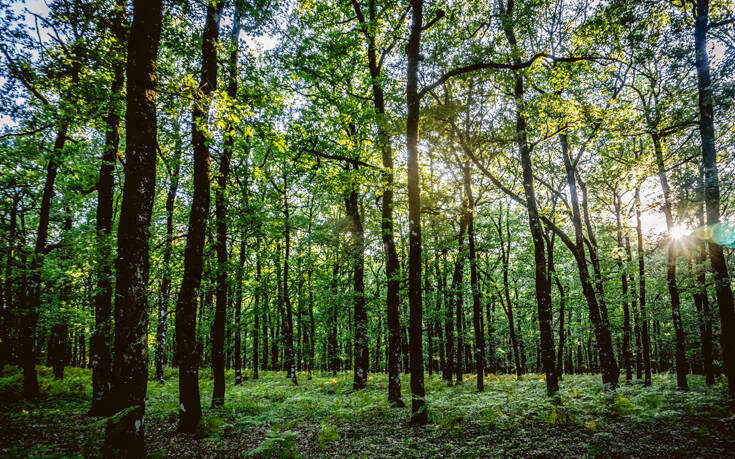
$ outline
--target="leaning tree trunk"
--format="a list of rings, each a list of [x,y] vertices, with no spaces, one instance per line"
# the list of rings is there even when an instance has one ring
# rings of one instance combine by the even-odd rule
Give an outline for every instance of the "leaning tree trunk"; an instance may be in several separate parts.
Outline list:
[[[113,251],[111,234],[113,221],[114,178],[113,174],[119,146],[120,107],[125,81],[125,59],[119,56],[114,59],[112,68],[113,78],[110,90],[111,97],[110,108],[105,121],[106,126],[105,141],[100,169],[98,185],[98,199],[96,228],[98,267],[97,289],[94,296],[95,304],[95,325],[90,344],[90,361],[92,369],[92,402],[89,415],[110,415],[106,406],[108,397],[111,371],[111,352],[113,273]],[[125,24],[126,20],[125,10],[127,1],[120,0],[116,1],[116,14],[112,28],[119,48],[123,48],[126,34]],[[123,50],[117,49],[121,56]]]
[[[535,289],[539,320],[541,348],[541,357],[546,378],[547,395],[552,395],[558,392],[558,381],[555,369],[554,345],[552,332],[553,324],[551,297],[551,285],[547,270],[543,230],[539,216],[534,181],[531,154],[531,147],[528,142],[526,114],[524,114],[525,104],[524,78],[522,74],[515,71],[514,76],[515,82],[513,95],[516,106],[516,123],[515,138],[521,162],[524,192],[528,214],[529,225],[534,247],[535,277]],[[507,11],[503,6],[502,12],[505,17],[502,22],[502,29],[510,46],[514,51],[518,49],[515,32],[511,20],[512,10],[512,1]],[[514,63],[518,64],[518,57],[514,57]]]
[[[41,303],[41,272],[48,236],[51,202],[54,192],[54,186],[58,171],[61,153],[67,138],[68,124],[62,124],[58,131],[53,150],[48,164],[39,213],[39,219],[34,250],[31,260],[29,286],[26,299],[22,304],[20,320],[20,355],[23,371],[23,395],[29,399],[38,398],[40,394],[35,366],[36,360],[36,329]]]
[[[712,95],[712,86],[709,61],[707,53],[707,34],[709,27],[709,0],[697,0],[694,35],[695,43],[695,64],[698,78],[699,128],[702,146],[702,154],[705,179],[704,188],[708,230],[713,231],[720,225],[720,199],[719,182],[715,143],[714,117]],[[722,241],[712,237],[708,245],[711,264],[715,282],[717,302],[719,307],[722,333],[721,338],[724,366],[728,379],[729,398],[735,399],[735,310],[733,296],[727,263],[722,250]]]
[[[144,435],[144,418],[147,383],[147,350],[149,251],[149,228],[155,196],[157,136],[156,95],[156,63],[161,32],[163,4],[161,0],[135,0],[133,22],[128,43],[126,125],[126,144],[125,179],[118,232],[118,251],[116,264],[114,357],[110,396],[111,411],[119,413],[107,421],[103,455],[109,457],[142,457],[146,455]]]
[[[572,251],[577,264],[583,293],[587,301],[590,319],[592,323],[599,351],[603,384],[614,389],[618,384],[619,372],[615,359],[610,331],[608,322],[602,318],[597,298],[588,269],[584,246],[584,236],[582,226],[582,220],[574,168],[569,152],[567,134],[560,134],[560,141],[572,209],[572,220],[575,231],[576,242],[571,245],[567,244]]]
[[[680,297],[676,275],[677,247],[678,242],[673,239],[671,235],[674,225],[670,191],[664,163],[661,141],[658,135],[655,133],[651,135],[654,147],[654,153],[664,199],[663,210],[669,236],[667,242],[667,285],[671,303],[673,324],[675,329],[677,387],[681,390],[688,390],[687,376],[688,368],[685,347],[686,339],[681,316]]]
[[[215,4],[209,2],[202,42],[202,55],[201,76],[198,93],[195,98],[192,114],[192,142],[194,150],[194,187],[184,259],[184,272],[176,310],[176,329],[179,363],[179,419],[178,430],[185,432],[194,432],[202,416],[198,376],[199,357],[196,342],[196,310],[197,292],[201,284],[203,267],[203,253],[210,202],[210,157],[207,136],[207,124],[210,101],[210,96],[217,86],[217,61],[216,44],[219,34],[219,19],[224,1],[220,0]]]

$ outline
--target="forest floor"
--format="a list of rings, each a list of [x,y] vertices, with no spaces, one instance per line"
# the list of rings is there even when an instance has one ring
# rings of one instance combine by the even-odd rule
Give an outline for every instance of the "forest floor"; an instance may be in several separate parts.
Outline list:
[[[566,375],[561,383],[561,404],[553,404],[546,398],[543,377],[531,374],[517,380],[513,375],[488,376],[485,393],[477,393],[474,378],[467,378],[463,384],[449,387],[436,375],[427,377],[426,386],[431,424],[424,427],[407,427],[411,410],[391,408],[386,401],[386,375],[371,375],[367,389],[353,393],[350,373],[333,376],[318,374],[310,381],[302,373],[296,388],[280,372],[262,372],[260,379],[246,381],[240,386],[229,385],[233,375],[228,372],[227,402],[224,409],[208,409],[212,383],[209,372],[203,370],[200,383],[205,419],[197,436],[177,433],[178,387],[175,370],[167,371],[164,384],[149,382],[145,429],[149,454],[158,457],[437,457],[735,457],[735,414],[726,408],[724,381],[709,389],[698,376],[690,376],[691,392],[674,391],[675,379],[669,374],[655,375],[653,386],[645,389],[640,383],[624,384],[614,393],[604,392],[598,375]],[[48,368],[39,367],[43,398],[37,403],[23,402],[20,396],[21,374],[13,367],[6,367],[0,378],[0,457],[95,457],[103,440],[105,419],[85,416],[90,400],[90,370],[68,368],[64,380],[56,381]],[[410,403],[407,376],[403,378],[405,402]]]

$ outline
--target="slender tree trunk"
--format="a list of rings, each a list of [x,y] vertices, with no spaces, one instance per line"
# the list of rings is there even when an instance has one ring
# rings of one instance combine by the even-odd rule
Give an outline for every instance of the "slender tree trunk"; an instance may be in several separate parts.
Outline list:
[[[686,339],[681,316],[680,297],[676,274],[676,266],[678,247],[679,242],[673,239],[671,235],[674,225],[669,184],[666,173],[661,142],[657,133],[651,135],[654,146],[654,153],[664,198],[663,211],[666,219],[667,229],[669,236],[667,242],[667,283],[672,309],[672,316],[676,339],[676,363],[677,387],[681,390],[688,390],[687,376],[688,368],[685,349]]]
[[[208,4],[204,31],[202,39],[202,69],[198,95],[195,98],[192,116],[192,142],[194,149],[194,191],[191,208],[184,263],[184,272],[176,310],[176,328],[179,362],[179,430],[185,432],[194,432],[202,416],[200,394],[198,382],[198,368],[199,358],[196,346],[195,331],[196,295],[201,283],[203,266],[203,252],[210,201],[210,157],[207,136],[207,124],[210,101],[210,96],[217,86],[217,61],[216,44],[219,34],[219,19],[223,5],[223,0]]]
[[[696,244],[699,251],[698,259],[695,259],[697,272],[696,274],[698,290],[694,294],[694,300],[700,319],[700,332],[702,344],[703,368],[707,385],[713,385],[715,380],[713,361],[712,320],[707,290],[706,275],[707,249],[707,244],[703,239],[698,239]],[[700,202],[696,208],[696,215],[700,229],[706,226],[704,211],[704,202]],[[704,185],[704,176],[700,181],[702,189]],[[690,257],[695,258],[695,254],[690,251]],[[702,170],[700,175],[704,175]]]
[[[285,341],[284,352],[285,352],[284,365],[288,376],[294,385],[298,384],[295,366],[295,360],[293,338],[293,315],[289,292],[289,266],[291,238],[290,216],[290,212],[288,200],[288,184],[284,169],[284,191],[283,195],[284,203],[284,236],[285,242],[284,253],[283,276],[283,304],[285,311],[284,337]]]
[[[330,307],[331,317],[328,340],[328,360],[330,369],[335,376],[339,368],[339,358],[337,354],[338,350],[337,334],[338,316],[338,292],[337,279],[339,266],[336,254],[333,264],[331,283],[332,302]]]
[[[263,312],[261,306],[261,300],[264,296],[262,284],[261,270],[260,239],[258,239],[256,250],[256,267],[255,290],[254,309],[253,346],[252,354],[253,356],[253,372],[252,377],[254,380],[259,378],[259,368],[260,364],[259,357],[259,342],[260,324],[261,316]]]
[[[95,325],[90,345],[90,357],[92,369],[92,402],[89,415],[108,415],[112,413],[106,408],[111,372],[112,308],[113,280],[113,256],[112,237],[114,186],[114,168],[118,153],[121,104],[125,79],[125,59],[117,56],[112,65],[113,79],[110,90],[111,98],[109,111],[106,118],[105,142],[99,174],[96,230],[98,261],[98,270],[97,287],[94,297],[95,303]],[[127,1],[119,0],[116,3],[116,14],[112,31],[118,41],[118,50],[122,56],[127,33],[125,27],[126,17],[125,10]]]
[[[615,192],[613,197],[616,217],[616,232],[618,251],[616,261],[621,279],[622,301],[624,320],[622,349],[623,363],[626,373],[626,382],[630,383],[632,380],[632,371],[630,347],[631,331],[631,327],[630,312],[628,296],[628,284],[627,267],[623,263],[623,251],[624,253],[621,216],[621,197]]]
[[[157,134],[156,99],[156,63],[161,31],[163,5],[161,0],[135,0],[133,22],[128,43],[126,125],[126,143],[125,180],[118,233],[118,250],[116,266],[114,354],[110,396],[111,411],[122,414],[109,419],[102,454],[109,457],[145,457],[144,424],[145,401],[147,386],[147,349],[149,254],[149,229],[155,193]]]
[[[60,161],[60,156],[65,145],[68,126],[64,123],[58,130],[52,154],[48,164],[39,213],[39,219],[34,250],[31,260],[30,270],[29,289],[20,315],[20,354],[23,370],[23,395],[29,399],[34,399],[40,396],[37,375],[35,367],[37,357],[36,334],[36,329],[41,303],[41,285],[42,281],[41,272],[48,236],[51,202],[54,192],[54,187]]]
[[[719,182],[715,143],[714,117],[709,59],[707,53],[707,33],[710,26],[709,19],[709,0],[697,0],[694,35],[695,45],[695,62],[698,80],[699,125],[705,181],[704,186],[707,220],[707,228],[715,235],[719,235],[720,219],[720,199]],[[722,240],[715,236],[708,242],[709,255],[713,272],[721,323],[721,342],[725,371],[728,378],[729,397],[735,400],[735,310],[730,278],[727,263],[722,250]]]
[[[638,303],[638,298],[635,285],[635,276],[630,273],[630,290],[631,306],[634,322],[634,328],[633,330],[635,339],[636,357],[635,365],[636,369],[636,379],[641,380],[643,373],[641,331],[641,318],[640,309]],[[625,239],[626,260],[629,266],[632,262],[632,255],[630,239],[626,234]]]
[[[215,200],[217,271],[217,283],[216,304],[214,320],[212,327],[212,364],[213,382],[212,407],[220,407],[224,405],[225,391],[225,358],[224,354],[225,332],[228,298],[227,271],[227,235],[226,192],[230,169],[230,165],[234,146],[234,126],[228,121],[224,138],[223,152],[220,156],[219,172],[216,177]],[[227,96],[233,101],[237,96],[237,82],[239,47],[239,37],[241,28],[240,7],[236,4],[230,41],[230,55]],[[215,67],[213,81],[216,82],[216,71],[217,61],[215,52],[213,63]],[[241,367],[240,355],[236,366]],[[239,345],[240,330],[236,332]],[[239,298],[238,309],[241,305],[241,298]]]
[[[428,415],[425,404],[422,331],[423,314],[421,280],[422,249],[419,156],[418,144],[419,140],[420,99],[418,93],[418,71],[420,56],[420,46],[423,23],[423,0],[411,0],[412,23],[406,48],[407,58],[407,77],[406,96],[407,106],[406,143],[408,156],[407,165],[407,184],[409,215],[409,286],[408,290],[409,304],[410,354],[412,406],[411,425],[424,425],[428,423]]]
[[[582,226],[582,218],[580,209],[574,168],[572,164],[569,152],[566,134],[560,134],[560,141],[572,208],[573,218],[572,218],[575,230],[576,243],[569,246],[572,251],[578,266],[579,275],[584,295],[587,301],[590,319],[592,323],[600,355],[603,384],[612,389],[616,387],[618,383],[619,371],[615,359],[609,326],[608,322],[602,318],[596,293],[592,285],[588,269],[584,246],[584,236]]]
[[[645,257],[643,249],[643,238],[641,218],[640,189],[640,184],[636,188],[634,197],[636,214],[636,225],[637,241],[638,263],[639,287],[639,303],[641,318],[641,337],[643,356],[644,378],[644,386],[651,386],[652,382],[651,375],[651,355],[650,351],[651,347],[649,334],[646,297],[645,264]]]
[[[242,369],[241,333],[242,323],[242,302],[243,296],[242,287],[246,247],[244,231],[243,232],[240,248],[236,293],[234,317],[234,356],[235,378],[235,385],[241,384],[243,380]],[[256,325],[254,336],[254,347],[257,347],[257,322],[258,294],[256,293],[254,305],[254,313]],[[257,360],[257,349],[254,354],[254,374],[257,374],[256,364]],[[259,261],[256,261],[258,265],[256,269],[259,269]]]
[[[346,212],[351,221],[352,244],[351,245],[352,255],[354,290],[354,314],[355,318],[354,335],[354,372],[353,389],[358,390],[366,386],[369,361],[367,327],[367,317],[365,309],[364,284],[364,234],[359,206],[359,198],[356,186],[353,185],[345,199]]]
[[[166,206],[166,235],[163,259],[163,276],[160,288],[158,318],[156,336],[156,352],[155,356],[156,374],[156,379],[163,382],[163,368],[165,361],[166,331],[167,333],[169,299],[171,284],[171,260],[173,248],[173,214],[176,196],[178,190],[182,151],[180,140],[181,139],[177,138],[177,144],[173,160],[172,169],[169,170],[169,186],[167,191]]]
[[[462,286],[462,281],[464,266],[464,259],[466,255],[464,247],[464,237],[468,223],[467,220],[467,214],[463,213],[460,222],[460,232],[458,238],[458,242],[457,257],[455,263],[452,279],[452,286],[451,291],[453,295],[454,310],[457,328],[457,338],[456,357],[454,360],[454,368],[456,383],[461,383],[463,378],[463,363],[462,365],[463,351],[462,316],[463,297]],[[465,208],[467,203],[462,201]],[[449,322],[451,323],[451,317]]]
[[[514,98],[516,106],[516,130],[515,135],[522,168],[524,194],[528,213],[529,225],[534,247],[535,275],[535,287],[539,321],[543,368],[546,375],[547,394],[552,395],[558,392],[558,382],[555,367],[554,347],[552,330],[553,324],[551,297],[551,285],[548,275],[542,225],[538,213],[538,209],[533,179],[533,169],[531,155],[531,147],[528,142],[527,133],[527,122],[524,112],[525,103],[524,78],[522,74],[515,72]],[[513,4],[511,0],[507,9],[503,6],[500,11],[505,17],[501,24],[507,40],[513,50],[518,48],[515,34],[511,20]],[[513,59],[518,64],[518,57]]]
[[[484,391],[484,374],[485,370],[484,333],[482,325],[482,311],[480,299],[480,291],[477,270],[477,261],[475,244],[474,221],[475,203],[472,191],[470,170],[469,163],[465,162],[463,169],[463,178],[465,195],[468,204],[466,209],[468,225],[467,225],[470,271],[470,280],[473,302],[474,354],[474,358],[475,362],[477,390],[481,392]]]

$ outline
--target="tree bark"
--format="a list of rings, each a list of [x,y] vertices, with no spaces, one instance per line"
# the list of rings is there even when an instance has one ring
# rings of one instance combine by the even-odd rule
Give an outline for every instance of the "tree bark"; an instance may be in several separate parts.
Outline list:
[[[463,166],[463,183],[467,203],[467,207],[465,211],[467,215],[467,227],[470,269],[470,280],[473,302],[474,355],[476,374],[477,391],[483,392],[484,390],[485,355],[484,348],[485,343],[483,326],[482,325],[482,311],[480,299],[480,292],[477,268],[477,260],[475,244],[474,221],[475,203],[472,191],[469,162],[465,162]]]
[[[695,45],[695,63],[698,80],[699,125],[705,181],[704,188],[708,231],[714,232],[720,224],[720,199],[719,182],[715,143],[714,117],[709,59],[707,53],[707,33],[710,26],[709,19],[709,0],[696,0],[696,9],[694,37]],[[728,391],[730,399],[735,399],[735,310],[730,278],[720,239],[712,238],[708,244],[709,253],[716,290],[716,295],[720,313],[721,327],[721,342],[725,371],[728,378]]]
[[[408,290],[410,319],[409,320],[411,378],[412,408],[410,425],[424,425],[428,423],[428,415],[425,404],[422,331],[423,316],[421,280],[422,257],[421,212],[419,161],[419,151],[418,147],[419,135],[420,100],[418,93],[418,73],[421,36],[423,25],[423,0],[411,0],[412,22],[406,47],[407,59],[407,73],[406,98],[407,104],[406,143],[408,156],[407,163],[407,185],[409,216],[409,286]]]
[[[203,253],[210,202],[210,156],[207,137],[208,115],[211,95],[217,86],[217,61],[216,44],[219,34],[219,19],[223,4],[222,0],[208,4],[202,42],[202,53],[201,76],[198,93],[195,97],[192,114],[192,142],[194,149],[194,191],[191,207],[184,263],[184,272],[176,310],[176,328],[179,362],[179,420],[178,429],[183,432],[194,432],[202,416],[200,394],[198,382],[198,369],[199,357],[196,345],[196,335],[195,322],[197,292],[201,284],[203,267]]]
[[[133,21],[128,44],[127,79],[125,180],[118,233],[118,251],[116,264],[114,357],[110,396],[111,410],[120,414],[107,422],[103,456],[143,457],[146,453],[144,434],[144,418],[147,383],[147,350],[149,251],[149,228],[155,194],[157,135],[156,94],[156,64],[161,31],[163,5],[161,0],[135,0]]]
[[[354,368],[353,389],[358,390],[366,387],[369,361],[367,318],[365,308],[364,285],[364,233],[359,206],[359,198],[356,186],[353,183],[345,200],[346,212],[351,221],[350,231],[352,236],[351,250],[352,254],[354,293]]]
[[[641,336],[643,356],[644,378],[644,386],[648,387],[652,385],[651,368],[651,348],[648,325],[646,294],[645,267],[645,255],[643,249],[643,238],[641,218],[640,185],[637,185],[634,196],[636,216],[637,250],[638,256],[639,294],[639,305],[641,317]]]
[[[113,61],[112,69],[113,79],[110,89],[110,107],[105,120],[105,140],[97,188],[98,192],[98,199],[96,223],[97,265],[98,269],[97,288],[94,296],[95,304],[95,324],[90,343],[90,358],[92,369],[92,402],[89,415],[108,415],[112,413],[106,407],[111,374],[112,306],[113,282],[113,255],[112,238],[114,186],[114,178],[113,174],[119,146],[120,107],[125,81],[125,58],[117,56]],[[125,27],[127,1],[119,0],[115,4],[115,17],[112,23],[111,31],[118,41],[117,51],[123,54],[125,40],[127,33]]]
[[[632,371],[630,347],[631,331],[631,327],[630,312],[628,296],[628,279],[626,267],[623,263],[623,255],[624,251],[621,218],[621,198],[617,191],[613,195],[616,219],[616,232],[618,252],[616,257],[616,261],[621,278],[622,302],[624,319],[622,348],[623,362],[626,373],[626,382],[630,383],[632,380]]]
[[[572,219],[575,230],[576,243],[569,247],[573,254],[577,263],[582,289],[588,305],[590,319],[592,323],[600,355],[603,384],[613,390],[618,384],[619,371],[615,359],[609,326],[609,322],[603,320],[594,288],[591,281],[585,255],[583,227],[574,168],[571,161],[566,134],[560,134],[560,141],[572,209]]]
[[[36,329],[41,303],[41,285],[42,281],[41,272],[47,242],[50,217],[51,202],[54,192],[54,187],[61,158],[60,157],[67,138],[68,125],[64,123],[59,127],[53,149],[48,164],[39,213],[39,221],[36,236],[36,240],[30,266],[30,276],[26,301],[22,303],[19,334],[20,338],[20,354],[23,370],[23,395],[28,399],[34,399],[40,396],[37,373],[35,367],[37,357],[36,340]]]
[[[681,316],[680,297],[676,274],[676,265],[679,240],[678,242],[671,236],[674,225],[669,184],[666,174],[661,141],[656,132],[651,135],[654,147],[654,154],[664,198],[663,211],[665,216],[668,234],[667,245],[667,285],[670,298],[676,341],[676,364],[677,384],[678,390],[688,390],[687,376],[688,368],[685,347],[686,340]]]

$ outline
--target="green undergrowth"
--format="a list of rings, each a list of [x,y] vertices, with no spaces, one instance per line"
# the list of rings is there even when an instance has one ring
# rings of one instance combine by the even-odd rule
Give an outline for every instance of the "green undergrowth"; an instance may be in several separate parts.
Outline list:
[[[426,455],[483,456],[489,443],[497,447],[499,441],[508,442],[508,453],[535,455],[532,446],[513,443],[523,441],[522,435],[556,429],[581,442],[575,451],[591,456],[616,455],[616,432],[622,429],[662,429],[686,419],[720,419],[720,423],[713,426],[693,421],[690,434],[697,438],[711,439],[720,435],[715,431],[735,419],[726,404],[724,380],[709,388],[699,376],[690,376],[691,391],[675,391],[675,378],[668,374],[654,375],[652,387],[644,387],[640,382],[622,383],[616,391],[605,391],[597,375],[566,375],[561,382],[557,398],[547,398],[544,377],[533,374],[518,378],[508,375],[489,375],[485,381],[485,392],[477,393],[475,377],[469,377],[460,384],[449,385],[436,375],[425,378],[430,425],[417,430],[406,427],[410,410],[393,408],[386,402],[387,378],[382,374],[370,375],[366,390],[352,391],[352,374],[315,374],[311,380],[299,373],[299,386],[292,385],[282,372],[262,372],[258,380],[250,379],[237,386],[233,385],[234,375],[229,372],[225,407],[209,409],[213,381],[209,370],[201,370],[200,381],[204,418],[196,434],[184,438],[181,442],[201,446],[204,455],[225,455],[235,447],[237,455],[260,457],[326,456],[360,450],[371,456],[387,451],[419,451]],[[4,424],[60,426],[72,419],[75,424],[68,426],[79,438],[66,445],[63,434],[54,444],[37,442],[29,449],[13,444],[11,439],[1,445],[6,456],[27,455],[36,451],[43,456],[54,455],[43,451],[67,451],[72,448],[91,456],[101,440],[105,419],[84,417],[90,398],[90,370],[67,368],[64,380],[55,380],[49,368],[38,367],[42,398],[34,402],[22,401],[22,372],[7,366],[0,377],[0,414]],[[167,369],[163,382],[149,381],[146,414],[147,435],[151,436],[156,454],[175,454],[169,437],[174,436],[178,412],[178,381],[175,369]],[[403,400],[410,405],[409,376],[403,376]],[[392,429],[393,443],[380,444],[386,425]]]

